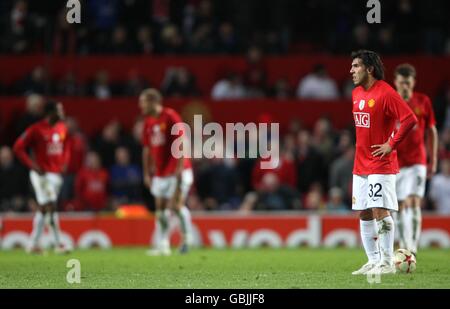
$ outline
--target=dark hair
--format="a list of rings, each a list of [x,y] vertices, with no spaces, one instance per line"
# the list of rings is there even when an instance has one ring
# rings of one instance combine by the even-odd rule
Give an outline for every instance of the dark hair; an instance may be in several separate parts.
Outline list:
[[[47,116],[51,114],[53,114],[57,113],[57,103],[54,101],[50,100],[48,101],[47,101],[45,106],[44,109],[44,114]]]
[[[416,72],[415,68],[411,64],[405,63],[397,66],[394,72],[394,77],[398,75],[400,75],[404,77],[408,77],[413,76],[411,77],[416,78]]]
[[[377,79],[378,80],[383,80],[384,78],[384,67],[382,62],[378,54],[372,51],[366,50],[359,50],[351,53],[351,58],[353,59],[357,58],[361,59],[363,64],[367,67],[373,67],[373,77]]]

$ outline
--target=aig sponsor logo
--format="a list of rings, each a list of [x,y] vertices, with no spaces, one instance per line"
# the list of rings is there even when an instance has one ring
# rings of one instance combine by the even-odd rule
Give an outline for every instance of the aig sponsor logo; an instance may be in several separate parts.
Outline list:
[[[354,112],[354,116],[355,124],[356,127],[360,127],[369,128],[370,126],[370,115],[369,113],[359,112]]]

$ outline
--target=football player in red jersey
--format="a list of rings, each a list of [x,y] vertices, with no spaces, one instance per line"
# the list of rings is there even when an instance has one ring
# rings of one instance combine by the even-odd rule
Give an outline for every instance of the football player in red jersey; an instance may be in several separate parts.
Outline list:
[[[45,222],[48,223],[53,234],[55,243],[55,252],[60,253],[66,253],[69,249],[62,244],[60,240],[59,222],[57,212],[57,200],[63,180],[61,175],[67,167],[69,156],[69,150],[67,146],[68,131],[64,121],[64,112],[62,104],[50,101],[45,105],[45,118],[27,128],[25,132],[18,138],[14,145],[14,151],[16,155],[30,170],[30,180],[33,187],[39,208],[36,212],[33,221],[33,230],[31,236],[31,241],[28,251],[37,253],[41,251],[39,244],[39,240],[43,230]],[[32,151],[32,157],[27,153],[28,149]]]
[[[416,70],[411,64],[401,64],[396,69],[394,75],[394,82],[398,93],[407,103],[418,119],[418,123],[399,145],[397,150],[400,172],[397,176],[396,189],[399,205],[399,209],[397,221],[397,228],[399,232],[400,240],[400,248],[406,248],[416,255],[420,238],[421,224],[421,203],[425,192],[426,178],[435,174],[437,167],[437,157],[438,137],[435,118],[431,101],[427,95],[414,91],[416,79]],[[427,169],[427,148],[428,146],[429,164]],[[425,146],[425,132],[427,137],[427,142]]]
[[[384,69],[380,58],[375,52],[363,50],[352,53],[351,73],[355,87],[352,93],[353,113],[356,130],[356,148],[353,172],[352,199],[352,209],[360,212],[360,230],[362,242],[369,261],[351,274],[388,274],[395,273],[395,267],[393,263],[394,239],[394,224],[390,211],[397,211],[398,207],[395,184],[398,167],[396,148],[417,122],[416,118],[411,110],[394,89],[384,81]],[[399,130],[394,134],[395,126],[397,121],[401,122]]]
[[[169,226],[169,210],[173,210],[180,220],[183,237],[183,242],[180,248],[180,253],[186,253],[192,240],[192,229],[191,216],[188,208],[184,205],[186,197],[193,182],[193,175],[191,162],[189,158],[182,158],[176,159],[172,153],[171,148],[174,141],[183,135],[182,131],[177,135],[172,135],[171,130],[174,125],[182,123],[182,119],[175,110],[163,106],[162,97],[159,91],[155,89],[146,89],[141,94],[139,100],[139,106],[143,115],[145,116],[142,140],[143,149],[142,153],[144,182],[155,198],[156,208],[155,222],[156,234],[156,249],[147,251],[149,255],[170,255]]]

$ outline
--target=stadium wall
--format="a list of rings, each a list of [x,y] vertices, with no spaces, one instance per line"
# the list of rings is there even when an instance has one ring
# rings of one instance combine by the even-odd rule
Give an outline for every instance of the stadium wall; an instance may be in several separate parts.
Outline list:
[[[359,220],[353,215],[329,215],[280,213],[241,215],[237,214],[218,213],[214,214],[198,214],[194,216],[194,241],[196,246],[219,248],[294,247],[306,246],[313,247],[335,247],[339,246],[354,247],[360,245],[359,232]],[[138,219],[125,219],[89,214],[73,214],[61,213],[62,242],[70,246],[80,248],[88,248],[92,247],[109,248],[113,246],[147,246],[153,239],[154,221],[151,217]],[[11,215],[3,218],[1,237],[1,248],[8,249],[19,247],[23,247],[27,244],[32,225],[32,218],[30,214],[23,217]],[[425,215],[423,221],[423,230],[421,240],[421,247],[433,247],[450,248],[450,216]],[[173,218],[171,235],[174,244],[179,243],[180,239],[178,221]],[[48,246],[52,240],[50,233],[46,232],[42,238],[43,245]]]

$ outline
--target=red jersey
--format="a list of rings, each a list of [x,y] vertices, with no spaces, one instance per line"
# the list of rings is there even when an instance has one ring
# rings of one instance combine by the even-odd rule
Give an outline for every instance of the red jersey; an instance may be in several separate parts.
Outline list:
[[[353,114],[356,130],[356,147],[353,174],[359,175],[382,174],[395,174],[399,171],[398,167],[397,154],[395,150],[398,144],[411,129],[417,121],[411,110],[394,89],[388,84],[381,80],[377,80],[367,92],[361,85],[357,87],[352,91],[353,110]],[[374,157],[371,153],[376,149],[370,147],[373,145],[385,144],[388,140],[393,150],[390,154],[381,158],[380,156]],[[400,130],[394,135],[395,124],[399,120],[401,124]]]
[[[60,121],[52,126],[47,120],[42,120],[28,127],[23,134],[17,139],[14,145],[14,151],[17,156],[24,164],[30,168],[32,168],[32,160],[26,151],[29,147],[32,151],[32,155],[39,166],[45,172],[62,173],[64,165],[68,164],[69,158],[69,147],[67,147],[68,131],[64,122]]]
[[[430,98],[424,94],[415,92],[414,92],[412,97],[407,103],[418,119],[418,122],[402,142],[398,145],[397,152],[399,167],[412,166],[410,165],[421,164],[426,165],[427,161],[426,155],[425,138],[424,138],[426,129],[430,128],[436,124],[435,117]]]
[[[142,140],[142,145],[149,147],[150,153],[154,161],[156,169],[155,174],[157,176],[166,176],[175,174],[178,159],[174,158],[171,152],[171,148],[172,144],[182,133],[178,135],[172,135],[171,132],[172,126],[183,121],[176,111],[170,108],[164,107],[161,113],[158,117],[154,117],[150,116],[145,119]],[[193,167],[189,158],[183,158],[184,170]]]
[[[87,168],[83,168],[77,173],[75,185],[75,190],[77,197],[83,205],[84,207],[88,206],[87,209],[100,210],[106,207],[108,196],[108,182],[109,176],[105,169],[101,169],[95,170]]]

